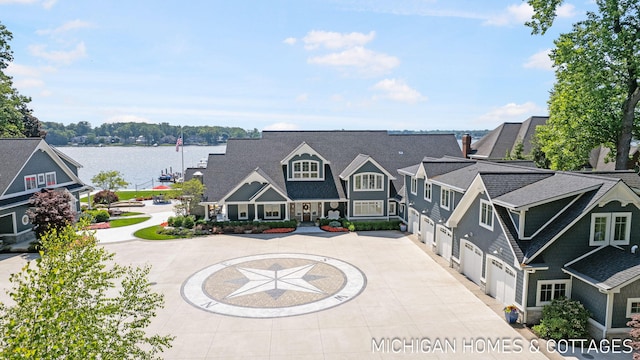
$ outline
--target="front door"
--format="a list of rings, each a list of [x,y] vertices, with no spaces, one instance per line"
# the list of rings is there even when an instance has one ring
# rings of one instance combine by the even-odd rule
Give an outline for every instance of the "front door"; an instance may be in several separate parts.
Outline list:
[[[310,222],[311,220],[311,204],[309,203],[303,203],[302,207],[303,211],[302,221],[305,222]]]

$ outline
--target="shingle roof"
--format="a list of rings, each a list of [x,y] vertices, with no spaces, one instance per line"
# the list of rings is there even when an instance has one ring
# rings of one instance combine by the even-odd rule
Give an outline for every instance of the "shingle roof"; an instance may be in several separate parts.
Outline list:
[[[635,279],[640,278],[640,253],[632,254],[628,251],[612,246],[607,246],[598,250],[565,268],[566,271],[587,281],[593,285],[601,288],[607,290],[617,287]]]
[[[553,176],[547,176],[537,181],[513,190],[493,199],[495,200],[510,205],[515,208],[523,207],[534,204],[577,194],[599,186],[604,182],[616,182],[612,180],[594,177],[584,175],[582,176],[574,174],[557,172],[556,174],[546,173]]]
[[[303,142],[305,142],[331,163],[331,171],[326,174],[331,177],[334,185],[330,190],[337,192],[337,198],[345,198],[345,192],[338,175],[360,154],[367,154],[388,171],[392,173],[397,169],[420,163],[425,156],[440,157],[445,155],[461,156],[461,150],[454,136],[450,134],[393,135],[383,131],[264,131],[261,139],[229,139],[225,155],[209,155],[207,169],[200,169],[204,174],[204,181],[206,185],[206,195],[209,201],[217,201],[249,174],[254,169],[259,167],[281,188],[289,190],[291,184],[287,184],[281,161]],[[393,183],[396,189],[400,189],[403,184],[402,178],[398,177]],[[304,181],[307,185],[314,182]]]
[[[0,195],[4,194],[4,193],[11,184],[29,158],[43,139],[39,138],[18,138],[12,139],[2,138],[0,141]]]
[[[533,116],[521,123],[514,123],[510,122],[502,124],[471,145],[472,152],[471,157],[487,159],[502,159],[512,152],[518,142],[522,141],[524,154],[529,154],[532,148],[531,141],[537,125],[544,125],[549,117],[539,116]]]
[[[495,199],[507,198],[530,185],[553,176],[555,174],[548,172],[531,172],[510,172],[505,171],[501,172],[480,172],[481,177],[490,198]]]
[[[636,191],[640,191],[640,175],[632,170],[621,170],[617,171],[599,171],[577,172],[596,176],[605,177],[622,180],[625,184]]]
[[[515,171],[520,172],[537,172],[541,170],[535,168],[515,166],[516,165],[502,164],[485,161],[477,161],[473,164],[433,177],[434,180],[452,187],[466,190],[471,184],[479,172],[502,172],[506,173]]]

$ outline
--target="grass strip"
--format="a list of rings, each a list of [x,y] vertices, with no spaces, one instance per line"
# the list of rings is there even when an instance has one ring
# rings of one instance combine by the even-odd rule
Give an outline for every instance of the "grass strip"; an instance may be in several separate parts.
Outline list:
[[[125,218],[117,219],[109,221],[110,227],[110,228],[114,228],[128,226],[140,223],[146,221],[152,217],[148,216],[146,217]]]
[[[157,225],[141,229],[135,232],[134,235],[139,238],[149,240],[165,240],[176,239],[180,238],[179,236],[171,235],[158,234],[158,231],[163,230],[163,226]]]

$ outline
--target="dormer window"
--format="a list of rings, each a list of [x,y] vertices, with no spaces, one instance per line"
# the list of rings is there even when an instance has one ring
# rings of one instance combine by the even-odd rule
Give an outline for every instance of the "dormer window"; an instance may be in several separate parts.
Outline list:
[[[319,179],[319,164],[317,161],[303,160],[299,160],[301,161],[296,161],[292,163],[293,167],[292,175],[294,179]]]
[[[631,212],[625,212],[623,213],[593,213],[591,217],[590,246],[619,245],[628,245],[630,238]]]
[[[36,175],[28,175],[24,177],[25,185],[25,190],[28,190],[37,188]]]

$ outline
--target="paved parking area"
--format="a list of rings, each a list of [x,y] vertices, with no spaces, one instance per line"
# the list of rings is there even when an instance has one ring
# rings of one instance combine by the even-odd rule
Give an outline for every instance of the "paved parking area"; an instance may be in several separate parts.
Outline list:
[[[545,359],[543,355],[531,352],[527,341],[500,317],[423,252],[408,238],[397,232],[363,234],[353,233],[344,234],[294,235],[265,239],[259,236],[221,236],[160,242],[134,241],[104,245],[115,253],[117,262],[129,264],[152,264],[151,281],[156,282],[155,289],[165,294],[166,306],[159,313],[149,330],[160,333],[171,333],[177,337],[172,348],[163,355],[168,359],[392,359],[419,358],[444,359]],[[197,272],[214,264],[257,254],[303,254],[331,257],[355,266],[366,275],[366,287],[357,296],[341,305],[297,316],[261,319],[229,316],[206,311],[184,300],[181,289],[185,281]]]

